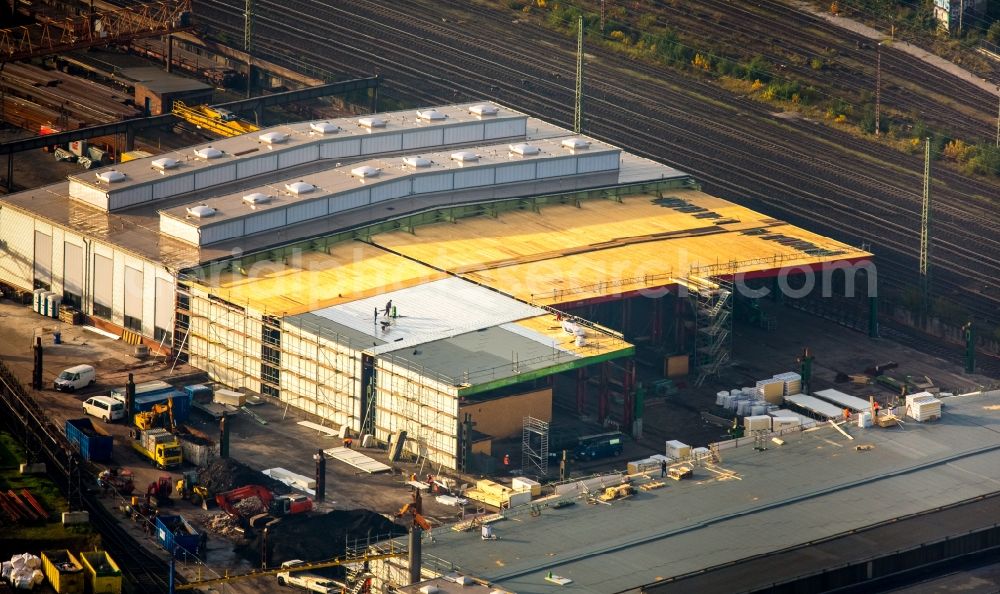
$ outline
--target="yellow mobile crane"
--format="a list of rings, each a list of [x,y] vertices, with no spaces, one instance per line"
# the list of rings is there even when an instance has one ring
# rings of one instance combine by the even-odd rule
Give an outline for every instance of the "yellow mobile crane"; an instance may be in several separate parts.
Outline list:
[[[188,106],[180,100],[174,100],[172,110],[173,114],[193,124],[202,129],[208,130],[224,137],[230,137],[258,131],[260,127],[241,119],[235,114],[225,109],[206,105]]]

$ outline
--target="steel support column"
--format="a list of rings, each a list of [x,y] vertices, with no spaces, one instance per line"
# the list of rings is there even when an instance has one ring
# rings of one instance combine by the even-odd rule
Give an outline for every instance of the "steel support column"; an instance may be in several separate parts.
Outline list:
[[[629,329],[632,316],[632,304],[631,299],[625,298],[627,299],[622,300],[621,307],[621,331],[624,338],[628,339],[631,335]]]
[[[623,384],[623,412],[622,416],[623,420],[622,424],[624,431],[632,433],[633,429],[634,413],[634,394],[635,378],[636,372],[634,359],[630,358],[624,363],[623,369],[624,373]]]
[[[598,414],[598,422],[603,423],[607,417],[608,408],[609,392],[608,388],[609,384],[610,362],[606,361],[601,365],[601,373],[599,389]]]
[[[577,370],[576,383],[576,395],[577,411],[578,415],[584,415],[586,406],[585,402],[586,398],[586,390],[587,376],[585,367],[582,367]]]
[[[651,333],[651,343],[655,346],[661,346],[663,335],[663,302],[665,295],[653,299],[653,321]]]

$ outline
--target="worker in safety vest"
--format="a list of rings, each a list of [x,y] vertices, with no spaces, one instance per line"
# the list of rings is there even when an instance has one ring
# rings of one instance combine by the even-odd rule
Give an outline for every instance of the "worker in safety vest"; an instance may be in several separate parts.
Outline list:
[[[505,455],[503,459],[503,464],[505,467],[509,467],[511,461],[509,453]]]
[[[844,407],[843,412],[843,417],[845,421],[849,421],[851,414],[851,413],[850,409]]]

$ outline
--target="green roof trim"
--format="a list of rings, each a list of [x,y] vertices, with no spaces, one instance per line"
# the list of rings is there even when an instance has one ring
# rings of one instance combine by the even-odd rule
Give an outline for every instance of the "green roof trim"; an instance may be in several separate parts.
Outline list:
[[[502,378],[482,384],[475,385],[458,389],[459,397],[473,395],[507,386],[540,378],[612,360],[634,355],[635,351],[634,344],[623,349],[595,356],[577,359],[552,366],[523,373],[508,377]]]

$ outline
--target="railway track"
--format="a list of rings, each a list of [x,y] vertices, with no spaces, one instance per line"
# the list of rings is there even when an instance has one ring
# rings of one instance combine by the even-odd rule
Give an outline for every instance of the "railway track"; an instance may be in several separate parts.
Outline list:
[[[856,105],[873,101],[876,76],[876,42],[776,0],[764,0],[750,4],[726,2],[722,0],[709,0],[690,5],[658,1],[653,3],[655,13],[666,15],[662,22],[691,36],[725,40],[717,42],[733,53],[755,51],[780,68],[773,74],[781,78],[795,78],[804,82],[834,89],[833,95],[844,98]],[[919,114],[932,126],[971,142],[993,139],[996,96],[973,85],[954,85],[953,77],[932,66],[893,49],[890,41],[882,46],[883,104],[904,115]],[[824,67],[816,71],[810,64],[813,59],[819,59]],[[762,47],[761,39],[770,40],[770,46]],[[745,50],[737,44],[745,41]],[[833,77],[823,74],[832,70]]]
[[[727,94],[707,84],[684,82],[684,88],[670,80],[668,73],[628,63],[628,69],[649,76],[651,71],[667,80],[629,86],[604,83],[624,59],[602,55],[590,69],[587,101],[591,134],[694,173],[715,192],[801,224],[818,224],[827,232],[856,243],[874,241],[883,266],[890,269],[888,285],[907,286],[913,274],[896,279],[908,270],[917,242],[919,195],[905,188],[919,187],[918,159],[893,153],[888,171],[879,167],[879,159],[864,155],[873,145],[806,122],[776,122],[764,127],[752,118],[737,117],[740,111],[767,118],[766,107],[737,99],[735,108],[722,103]],[[380,71],[405,99],[430,103],[460,100],[488,95],[534,115],[566,123],[570,118],[572,49],[564,38],[543,30],[529,29],[530,41],[518,42],[523,54],[509,52],[510,44],[487,31],[485,14],[475,13],[477,25],[442,23],[439,18],[422,16],[416,4],[403,8],[365,2],[334,6],[299,1],[277,7],[261,5],[256,31],[276,60],[291,54],[318,62],[327,68],[359,72]],[[940,184],[948,196],[935,213],[939,240],[935,247],[934,264],[943,269],[936,279],[938,289],[958,297],[975,313],[993,320],[996,309],[998,244],[986,230],[991,211],[981,200],[963,200],[964,196],[990,197],[995,187],[943,171]],[[231,18],[233,8],[225,2],[206,1],[199,6],[201,18],[234,35],[242,25]],[[853,153],[854,164],[815,156],[825,148],[832,152],[839,145]],[[309,19],[324,21],[323,28],[295,26]],[[820,148],[809,138],[820,131]],[[544,50],[549,60],[534,59]],[[970,280],[977,292],[968,296]]]

